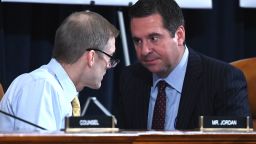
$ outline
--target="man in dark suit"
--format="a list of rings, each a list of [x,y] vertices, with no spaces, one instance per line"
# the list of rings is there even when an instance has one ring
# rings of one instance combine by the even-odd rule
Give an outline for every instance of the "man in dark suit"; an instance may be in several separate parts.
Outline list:
[[[172,130],[179,129],[186,130],[198,128],[198,124],[199,116],[250,116],[250,112],[248,104],[248,98],[246,82],[242,72],[228,64],[203,55],[189,48],[185,44],[185,31],[183,14],[180,8],[174,0],[140,0],[130,8],[130,24],[131,32],[137,56],[140,63],[134,64],[125,68],[121,76],[120,87],[120,115],[119,120],[120,128],[129,129],[155,129],[153,126],[153,120],[160,123],[160,119],[164,119],[164,124],[163,128],[155,128],[162,130]],[[164,90],[165,96],[164,104],[166,108],[164,108],[164,117],[154,120],[156,114],[162,112],[162,110],[155,112],[155,106],[158,100],[158,82],[164,80],[167,85]]]

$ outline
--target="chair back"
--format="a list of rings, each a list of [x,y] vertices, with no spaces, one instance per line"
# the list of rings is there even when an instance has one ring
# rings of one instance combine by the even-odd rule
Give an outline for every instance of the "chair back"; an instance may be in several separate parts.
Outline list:
[[[236,67],[241,70],[244,74],[247,82],[248,92],[248,96],[250,108],[252,114],[253,122],[253,126],[255,130],[256,128],[256,57],[252,57],[254,58],[250,58],[238,60],[231,63],[231,65],[235,66]]]
[[[1,82],[0,85],[0,102],[4,94],[3,88]]]

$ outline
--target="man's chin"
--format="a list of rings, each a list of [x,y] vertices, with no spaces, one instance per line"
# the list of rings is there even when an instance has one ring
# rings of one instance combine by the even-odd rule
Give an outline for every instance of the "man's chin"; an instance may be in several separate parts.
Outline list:
[[[93,85],[89,86],[89,88],[93,89],[97,89],[95,90],[100,89],[101,85],[101,81],[100,83],[96,83]]]
[[[159,68],[158,67],[154,65],[155,66],[151,65],[144,65],[150,72],[154,73],[158,73],[159,72]]]
[[[96,89],[100,89],[101,85],[101,82],[97,84],[95,88]]]
[[[161,77],[165,77],[170,73],[168,71],[164,71],[164,70],[158,67],[147,67],[147,68],[150,72],[155,74]]]

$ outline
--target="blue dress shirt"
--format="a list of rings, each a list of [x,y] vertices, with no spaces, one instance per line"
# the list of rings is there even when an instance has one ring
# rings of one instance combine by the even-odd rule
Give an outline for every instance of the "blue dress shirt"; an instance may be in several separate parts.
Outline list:
[[[78,95],[75,86],[63,68],[55,59],[51,59],[51,61],[46,65],[44,65],[37,69],[29,73],[26,73],[19,76],[14,80],[8,89],[0,103],[0,108],[1,110],[26,120],[44,128],[48,130],[59,130],[64,128],[65,116],[72,116],[72,109],[71,102],[74,96]],[[35,127],[21,121],[12,118],[2,114],[0,114],[0,131],[27,131],[40,130]]]
[[[147,128],[150,130],[152,126],[152,122],[154,107],[157,96],[158,91],[157,87],[157,83],[161,80],[165,80],[168,84],[168,85],[165,90],[167,98],[166,99],[166,111],[165,122],[165,126],[164,130],[175,130],[175,121],[177,116],[179,105],[182,90],[183,82],[184,81],[187,64],[189,52],[187,48],[185,48],[185,51],[180,62],[179,63],[174,69],[167,77],[163,79],[158,77],[157,75],[153,74],[153,85],[151,88],[151,92],[149,104],[148,119]]]

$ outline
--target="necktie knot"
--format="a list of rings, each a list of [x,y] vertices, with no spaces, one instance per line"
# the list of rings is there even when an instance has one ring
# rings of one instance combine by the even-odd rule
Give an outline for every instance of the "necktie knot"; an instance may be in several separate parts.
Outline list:
[[[167,85],[167,84],[164,80],[160,80],[162,81],[159,81],[157,85],[158,85],[158,91],[162,91],[165,90],[165,89]]]

